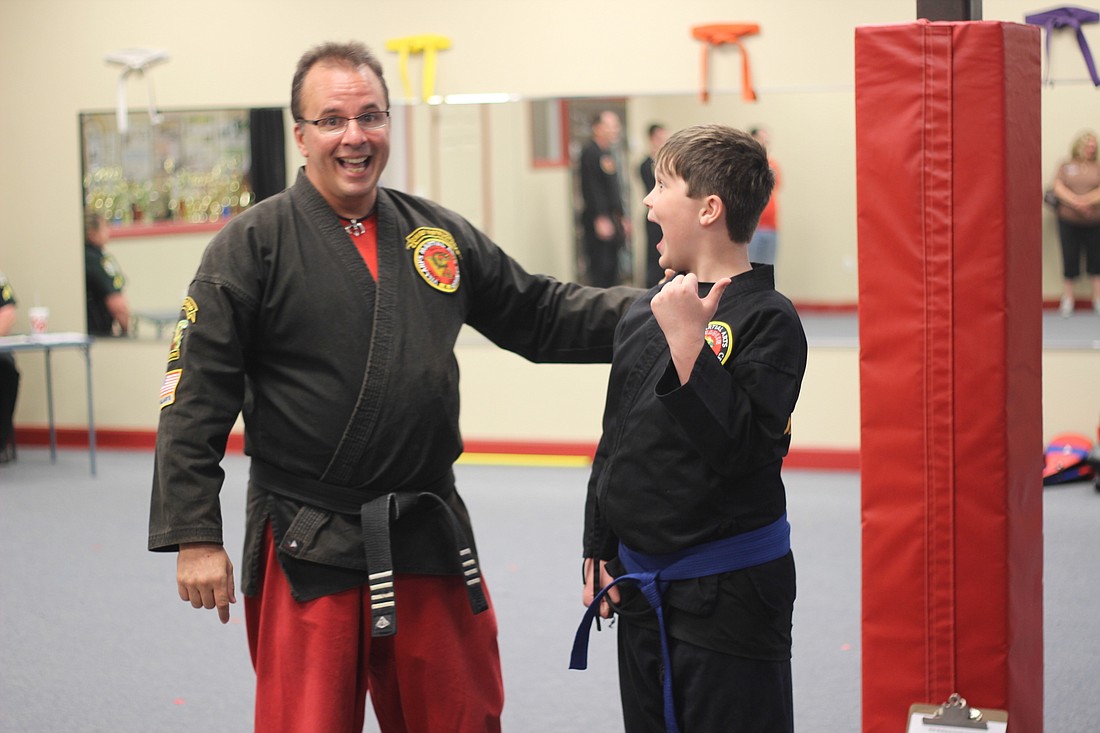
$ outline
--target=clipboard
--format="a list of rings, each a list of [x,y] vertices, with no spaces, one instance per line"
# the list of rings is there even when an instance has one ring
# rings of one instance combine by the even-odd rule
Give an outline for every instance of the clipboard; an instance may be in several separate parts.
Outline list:
[[[1006,733],[1008,723],[1008,715],[1006,711],[986,708],[971,708],[958,693],[953,693],[943,705],[923,704],[913,704],[909,710],[907,733],[963,733],[967,731],[985,731],[985,733]]]

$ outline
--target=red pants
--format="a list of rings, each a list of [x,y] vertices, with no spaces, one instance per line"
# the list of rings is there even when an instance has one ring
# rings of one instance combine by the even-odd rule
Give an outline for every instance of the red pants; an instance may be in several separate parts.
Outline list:
[[[244,599],[249,644],[257,677],[255,731],[266,733],[362,733],[368,692],[383,733],[482,733],[499,732],[503,695],[494,608],[475,615],[470,610],[465,585],[460,576],[396,575],[395,582],[398,633],[392,637],[371,638],[369,593],[362,587],[302,603],[294,600],[278,561],[269,528],[265,538],[266,552],[260,563],[263,583],[259,596]]]

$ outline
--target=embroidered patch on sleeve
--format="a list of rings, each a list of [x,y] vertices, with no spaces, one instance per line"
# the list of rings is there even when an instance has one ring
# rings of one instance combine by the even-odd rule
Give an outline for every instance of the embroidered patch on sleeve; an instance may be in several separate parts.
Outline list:
[[[412,250],[414,265],[421,276],[430,286],[442,292],[451,293],[457,291],[460,283],[460,271],[459,262],[462,254],[452,235],[444,230],[431,227],[419,227],[406,237],[407,249]]]
[[[194,299],[189,296],[185,298],[181,308],[181,317],[176,325],[172,340],[168,357],[168,361],[171,362],[179,359],[183,343],[185,332],[189,324],[196,323],[198,308]]]
[[[198,307],[196,302],[192,297],[188,296],[184,299],[181,309],[183,315],[189,322],[194,323],[197,321],[197,317]]]
[[[704,335],[706,342],[718,358],[721,364],[725,364],[732,352],[733,343],[734,339],[729,325],[723,322],[717,321],[711,321],[707,326],[705,330]]]
[[[166,373],[160,390],[159,405],[161,409],[174,403],[176,398],[176,392],[182,373],[182,369],[171,370]]]

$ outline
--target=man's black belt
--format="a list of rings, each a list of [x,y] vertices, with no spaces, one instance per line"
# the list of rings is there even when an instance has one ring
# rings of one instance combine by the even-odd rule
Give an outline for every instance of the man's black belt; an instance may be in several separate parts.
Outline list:
[[[399,518],[424,503],[433,503],[441,507],[451,530],[459,566],[466,584],[471,610],[476,614],[488,609],[477,559],[461,523],[444,499],[454,491],[453,475],[450,471],[443,477],[419,487],[390,492],[339,486],[292,474],[254,457],[251,462],[250,481],[259,488],[324,511],[359,516],[367,567],[371,605],[373,637],[392,636],[397,632],[396,605],[393,580],[394,575],[390,541],[390,525]],[[280,549],[292,555],[305,546],[324,520],[324,513],[317,511],[290,530],[280,543]]]

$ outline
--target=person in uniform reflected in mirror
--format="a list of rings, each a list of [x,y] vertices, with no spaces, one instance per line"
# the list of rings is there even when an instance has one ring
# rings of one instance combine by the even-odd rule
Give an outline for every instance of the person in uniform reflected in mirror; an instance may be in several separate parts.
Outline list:
[[[775,265],[777,260],[778,238],[778,191],[781,185],[781,176],[778,164],[769,151],[768,162],[775,177],[775,187],[751,240],[748,251],[750,262]],[[768,151],[771,141],[771,134],[767,128],[758,126],[750,129],[750,135]]]
[[[0,352],[0,465],[15,459],[14,429],[13,418],[18,392],[20,376],[15,364],[14,355],[9,352]],[[16,299],[13,291],[4,274],[0,272],[0,336],[8,336],[13,328],[17,313]]]
[[[662,233],[660,225],[646,218],[646,226],[645,287],[651,287],[659,282],[664,276],[664,272],[659,263],[660,254],[656,245],[661,241]],[[664,126],[658,123],[653,123],[648,129],[649,154],[640,165],[639,173],[646,196],[655,187],[656,181],[654,170],[656,155],[668,136],[668,131]]]
[[[123,293],[125,279],[116,260],[105,248],[110,238],[109,228],[104,216],[90,210],[85,213],[85,257],[87,330],[89,334],[99,336],[127,336],[130,331],[130,308],[126,297]]]
[[[618,167],[612,149],[621,137],[621,122],[616,112],[605,110],[596,115],[591,124],[591,139],[582,147],[579,170],[583,208],[582,215],[587,283],[599,287],[618,285],[621,279],[619,259],[629,232],[629,223],[625,220]]]

